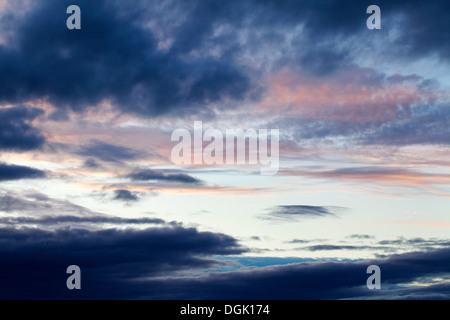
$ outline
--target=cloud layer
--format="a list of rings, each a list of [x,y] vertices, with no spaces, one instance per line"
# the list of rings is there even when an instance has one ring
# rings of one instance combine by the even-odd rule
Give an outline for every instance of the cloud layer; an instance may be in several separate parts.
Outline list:
[[[220,263],[209,258],[215,255],[226,255],[243,253],[243,249],[239,247],[235,239],[224,235],[198,231],[181,227],[165,227],[140,230],[128,230],[109,229],[94,231],[79,229],[61,229],[54,231],[47,231],[31,228],[16,229],[8,228],[0,229],[0,242],[1,246],[0,265],[2,269],[0,295],[2,299],[51,298],[56,299],[76,297],[71,295],[65,286],[65,270],[70,265],[76,264],[82,268],[84,281],[83,288],[89,297],[123,297],[133,286],[136,279],[137,286],[146,277],[157,277],[184,270],[192,270],[211,267]]]
[[[273,266],[203,274],[191,274],[196,270],[203,270],[225,263],[214,260],[211,256],[224,256],[240,254],[243,250],[234,239],[226,235],[203,232],[178,226],[136,230],[128,229],[124,230],[110,229],[91,231],[79,229],[58,229],[52,232],[31,228],[14,229],[10,228],[0,229],[0,263],[2,267],[0,296],[4,299],[54,298],[63,299],[133,299],[137,298],[152,299],[332,299],[355,298],[412,298],[417,297],[448,298],[448,284],[434,285],[433,279],[448,276],[450,253],[448,248],[423,252],[412,252],[390,256],[385,259],[366,261],[293,263],[285,266]],[[82,268],[82,291],[72,292],[65,288],[65,269],[74,263]],[[373,264],[379,265],[382,271],[382,290],[377,292],[366,289],[367,267]],[[423,283],[430,283],[420,288],[402,285],[419,279]]]

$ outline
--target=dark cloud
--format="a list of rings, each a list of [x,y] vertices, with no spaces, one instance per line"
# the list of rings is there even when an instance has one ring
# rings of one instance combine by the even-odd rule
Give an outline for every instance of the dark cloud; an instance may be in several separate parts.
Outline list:
[[[245,258],[246,264],[254,266],[233,271],[198,273],[199,269],[211,268],[219,263],[211,256],[221,256],[222,265],[226,256],[240,254],[243,250],[233,238],[220,234],[209,233],[176,226],[138,230],[123,230],[111,229],[95,231],[76,229],[60,229],[53,231],[26,228],[18,229],[0,228],[0,264],[2,268],[0,294],[3,299],[217,299],[271,300],[276,299],[328,299],[375,298],[404,299],[422,297],[449,299],[448,285],[438,284],[432,279],[449,277],[450,250],[446,248],[424,252],[414,252],[392,255],[384,259],[365,261],[330,261],[290,262],[286,265],[274,266],[271,257],[266,264],[263,257],[253,263],[251,257]],[[82,290],[71,292],[65,288],[66,267],[74,263],[82,268]],[[382,291],[371,291],[366,288],[367,267],[374,264],[381,267]],[[413,282],[424,283],[423,287],[408,287],[401,285]]]
[[[136,150],[128,147],[110,144],[97,140],[93,140],[89,145],[83,146],[75,153],[82,156],[96,158],[106,162],[121,163],[119,162],[130,160],[130,161],[152,156],[152,155],[140,150]],[[93,164],[92,160],[89,164]]]
[[[324,76],[335,73],[339,69],[346,67],[346,63],[344,62],[346,59],[346,54],[334,52],[337,50],[324,50],[318,49],[316,50],[311,50],[307,52],[302,56],[300,58],[301,65],[303,66],[303,70],[314,75],[320,76]]]
[[[177,279],[163,283],[156,281],[151,281],[152,286],[156,286],[155,291],[160,290],[155,297],[170,297],[178,299],[222,299],[264,300],[331,299],[343,299],[355,297],[372,299],[382,297],[393,299],[408,299],[409,289],[395,290],[404,284],[412,281],[427,284],[432,277],[449,277],[450,250],[446,248],[441,250],[426,252],[414,252],[391,256],[385,259],[355,262],[319,262],[297,263],[284,266],[276,266],[232,272],[215,273],[203,278]],[[369,276],[366,272],[368,266],[374,264],[380,266],[381,274],[382,290],[367,290],[366,281]],[[444,284],[442,290],[438,290],[435,285],[425,286],[420,289],[416,287],[412,298],[417,297],[421,294],[448,299],[448,285]]]
[[[116,1],[94,1],[80,0],[76,2],[82,9],[82,29],[69,31],[66,27],[66,8],[74,2],[51,0],[33,2],[23,17],[15,16],[13,35],[7,45],[0,46],[0,72],[9,76],[0,83],[0,101],[11,103],[32,99],[45,98],[59,108],[71,108],[75,110],[81,110],[107,99],[124,111],[144,115],[159,115],[173,111],[183,113],[184,109],[201,112],[205,105],[226,100],[245,99],[251,88],[250,80],[239,67],[228,63],[225,59],[215,59],[211,57],[182,57],[175,52],[160,50],[154,33],[135,22],[148,19],[131,6],[122,6]],[[158,3],[146,1],[147,12]]]
[[[450,57],[450,46],[447,40],[450,35],[450,28],[447,28],[447,17],[441,13],[450,11],[450,4],[444,0],[434,1],[431,5],[426,1],[420,0],[408,1],[408,3],[383,0],[376,3],[381,9],[382,15],[382,29],[376,31],[377,35],[366,29],[366,21],[369,16],[366,12],[367,8],[374,3],[370,1],[360,1],[356,2],[349,0],[342,1],[336,0],[319,2],[315,1],[275,0],[264,2],[261,6],[265,7],[262,11],[262,19],[257,19],[261,25],[267,25],[269,20],[272,25],[293,25],[303,23],[307,37],[313,42],[325,44],[330,48],[330,52],[335,52],[337,48],[341,48],[344,40],[356,36],[359,42],[369,46],[373,44],[376,37],[381,35],[380,39],[384,42],[385,51],[393,58],[404,59],[409,57],[414,58],[428,56],[435,54],[448,61]],[[399,34],[396,38],[388,38],[388,31],[398,30]]]
[[[167,173],[162,171],[149,169],[142,170],[138,170],[128,175],[127,177],[133,180],[138,181],[151,181],[170,182],[188,184],[200,184],[201,181],[189,175],[182,173]]]
[[[331,216],[335,217],[346,208],[338,207],[312,206],[301,205],[286,205],[282,206],[278,206],[270,209],[268,209],[269,213],[259,217],[263,219],[276,220],[296,220],[300,218],[305,218],[324,217]]]
[[[60,299],[90,297],[98,297],[116,298],[129,296],[136,287],[142,288],[143,278],[165,276],[181,271],[209,268],[221,263],[209,257],[243,253],[243,249],[239,247],[235,239],[222,234],[209,233],[181,227],[153,228],[142,230],[123,230],[111,229],[96,231],[77,229],[62,229],[54,231],[46,231],[32,228],[12,229],[8,228],[0,229],[0,264],[2,272],[0,274],[0,298],[5,299],[20,299],[41,298]],[[65,274],[67,267],[74,264],[80,266],[82,273],[82,291],[70,293],[65,284],[68,275]],[[145,290],[138,294],[144,294]]]
[[[408,1],[407,3],[399,3],[385,0],[380,2],[380,6],[384,7],[388,13],[392,11],[402,16],[402,25],[399,27],[406,31],[400,33],[398,39],[394,40],[393,46],[400,52],[405,53],[414,58],[435,54],[448,62],[450,57],[450,45],[447,40],[450,36],[450,28],[447,27],[447,17],[441,13],[450,11],[450,2],[442,0],[440,1],[435,1],[431,4],[421,0]]]
[[[45,139],[39,130],[31,126],[30,122],[44,113],[41,109],[20,106],[19,107],[15,107],[0,109],[0,150],[9,150],[22,152],[37,149],[43,146]],[[0,64],[2,63],[0,59]]]
[[[123,111],[145,115],[158,115],[168,113],[184,115],[188,112],[207,112],[207,107],[226,101],[242,101],[260,90],[257,79],[265,70],[267,63],[262,63],[260,68],[241,65],[243,57],[276,48],[282,55],[274,64],[275,68],[297,62],[303,69],[320,77],[351,65],[349,54],[357,41],[362,46],[375,46],[382,41],[386,52],[393,57],[419,57],[436,55],[447,60],[450,56],[448,41],[450,31],[446,27],[446,16],[439,13],[449,11],[449,4],[442,0],[430,4],[417,0],[402,4],[381,0],[383,28],[375,33],[366,29],[366,10],[371,1],[342,1],[334,0],[325,2],[284,0],[256,1],[193,1],[189,2],[173,1],[161,6],[152,1],[134,1],[132,6],[125,6],[119,1],[76,1],[83,11],[82,30],[70,31],[65,28],[67,14],[61,14],[72,3],[67,0],[33,1],[24,15],[7,12],[10,18],[1,23],[8,40],[0,48],[0,72],[8,75],[0,85],[0,101],[12,103],[45,97],[57,107],[79,110],[108,99]],[[289,40],[285,30],[294,30],[302,25],[302,32]],[[398,30],[398,37],[389,37],[389,30]],[[47,45],[40,45],[44,39]]]
[[[341,245],[331,244],[315,245],[298,248],[298,250],[319,251],[329,251],[352,250],[376,250],[380,256],[380,252],[391,253],[401,251],[403,252],[407,250],[419,250],[428,251],[436,249],[445,248],[449,247],[450,243],[448,240],[436,238],[432,239],[414,238],[408,239],[401,237],[394,240],[384,240],[373,243],[371,241],[368,245],[352,244],[345,244]],[[346,238],[361,240],[371,240],[375,237],[364,235],[354,235]]]
[[[448,61],[450,50],[446,40],[449,34],[449,28],[445,28],[446,16],[439,13],[449,10],[449,4],[445,0],[435,1],[432,6],[422,0],[411,1],[406,4],[390,1],[382,1],[377,3],[382,9],[382,30],[368,31],[366,25],[367,18],[366,9],[374,3],[367,1],[336,0],[319,2],[311,0],[302,1],[288,0],[271,0],[266,1],[227,2],[211,1],[207,3],[198,1],[182,8],[187,20],[176,28],[172,35],[175,40],[173,47],[179,52],[189,52],[196,49],[206,51],[212,47],[226,57],[235,54],[250,53],[255,55],[259,52],[275,48],[284,54],[275,67],[299,64],[302,70],[319,76],[326,75],[349,66],[349,52],[355,49],[354,44],[359,43],[362,47],[375,48],[382,42],[384,51],[379,53],[390,59],[405,59],[436,55]],[[288,40],[285,30],[293,30],[301,25],[301,33]],[[244,47],[237,36],[242,29],[249,35]],[[219,26],[228,26],[220,35],[213,35]],[[400,36],[392,38],[389,33],[396,30]],[[289,45],[302,50],[289,51]]]
[[[127,190],[121,189],[119,190],[115,190],[113,200],[116,200],[128,202],[135,202],[139,200],[138,196],[136,194],[129,191]]]
[[[0,181],[22,180],[23,179],[35,179],[43,178],[47,175],[45,172],[40,170],[28,167],[22,166],[11,165],[0,163]]]
[[[0,72],[9,76],[0,85],[0,102],[15,103],[41,98],[47,99],[59,108],[81,110],[107,100],[124,112],[152,116],[170,113],[175,116],[183,116],[189,113],[211,114],[213,109],[222,104],[231,107],[248,99],[257,99],[262,93],[261,74],[286,67],[306,73],[320,78],[355,66],[351,53],[356,42],[361,47],[376,47],[381,41],[389,57],[413,58],[437,55],[447,61],[450,55],[445,17],[438,13],[448,11],[449,5],[444,1],[434,1],[433,5],[417,0],[404,5],[385,1],[378,3],[382,8],[383,28],[374,32],[366,29],[366,8],[373,3],[369,1],[296,1],[292,0],[242,1],[168,1],[164,7],[152,1],[134,1],[132,6],[125,6],[119,1],[77,1],[83,12],[82,30],[70,31],[65,28],[67,14],[61,14],[72,1],[44,0],[33,2],[23,16],[8,11],[9,21],[1,24],[8,39],[0,47]],[[315,123],[316,131],[345,130],[347,123],[331,125]],[[56,120],[65,120],[64,113],[53,113],[50,118]],[[389,37],[389,30],[398,30],[398,37]],[[402,131],[412,130],[413,126],[406,124]],[[242,64],[252,56],[256,62]],[[422,140],[432,138],[433,130]],[[285,30],[293,30],[288,36]],[[45,40],[47,46],[40,45]]]
[[[84,167],[94,169],[99,168],[100,166],[95,159],[90,158],[86,160],[85,161],[83,165]]]
[[[448,300],[450,296],[450,285],[446,283],[436,284],[431,282],[428,286],[420,287],[415,287],[413,286],[409,288],[394,289],[388,292],[384,291],[373,294],[370,298],[374,300]],[[364,300],[369,297],[360,296],[352,299]]]

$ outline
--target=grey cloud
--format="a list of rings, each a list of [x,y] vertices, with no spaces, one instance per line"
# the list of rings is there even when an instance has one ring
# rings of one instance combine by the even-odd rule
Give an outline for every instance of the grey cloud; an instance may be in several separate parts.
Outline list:
[[[113,200],[116,200],[128,202],[135,202],[139,200],[138,196],[136,194],[129,191],[127,190],[121,189],[119,190],[115,190],[114,192],[114,196]]]
[[[65,122],[70,120],[70,118],[68,114],[65,110],[57,110],[53,112],[48,116],[48,119],[53,121],[60,122]]]
[[[151,181],[170,182],[188,184],[200,184],[201,181],[189,175],[182,173],[169,173],[162,171],[158,170],[146,169],[137,170],[127,176],[129,178],[135,181]]]
[[[92,140],[90,144],[80,147],[76,154],[83,156],[95,158],[106,162],[119,163],[123,161],[141,159],[147,157],[151,157],[152,155],[144,151],[138,150],[123,146],[111,144],[96,140]],[[91,161],[87,164],[93,164]]]
[[[32,193],[18,194],[8,190],[0,190],[0,211],[7,213],[17,213],[33,215],[47,215],[51,213],[59,214],[63,213],[66,214],[79,216],[90,215],[99,215],[99,213],[90,210],[82,206],[78,205],[66,200],[59,200],[50,198],[43,194],[34,192]]]
[[[154,218],[123,218],[103,215],[81,216],[56,215],[54,216],[43,216],[39,218],[29,217],[4,217],[0,218],[0,224],[7,226],[27,225],[50,226],[57,227],[61,225],[82,224],[89,224],[98,227],[105,224],[124,225],[143,225],[147,224],[164,225],[176,225],[176,222],[168,223],[162,219]]]
[[[346,209],[341,207],[323,206],[292,205],[283,205],[268,209],[269,213],[264,215],[259,216],[261,219],[278,220],[288,220],[286,221],[295,220],[302,218],[329,217],[327,216],[337,217],[340,213]]]
[[[84,167],[94,169],[99,168],[100,166],[96,160],[92,158],[90,158],[86,160],[85,161],[83,165]]]
[[[379,250],[386,249],[386,247],[374,246],[367,246],[347,245],[313,245],[315,246],[310,246],[302,248],[299,248],[299,250],[318,251],[331,251],[350,250]]]

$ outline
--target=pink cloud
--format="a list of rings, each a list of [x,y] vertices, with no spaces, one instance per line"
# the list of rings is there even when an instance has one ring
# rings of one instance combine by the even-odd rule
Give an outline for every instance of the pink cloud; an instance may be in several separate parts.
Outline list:
[[[450,197],[450,195],[436,187],[438,185],[450,185],[450,174],[427,173],[400,168],[388,167],[360,167],[358,168],[322,169],[301,170],[299,169],[284,169],[280,170],[280,174],[288,176],[298,176],[322,179],[329,179],[344,182],[348,182],[386,185],[396,187],[410,187],[418,189],[442,196],[446,197]]]
[[[398,74],[388,78],[370,69],[356,69],[338,75],[325,81],[302,76],[286,70],[268,77],[268,93],[261,105],[265,112],[287,113],[292,116],[297,116],[303,119],[337,121],[351,121],[355,123],[364,123],[394,120],[397,116],[399,106],[408,111],[407,107],[419,103],[431,103],[441,96],[436,92],[426,92],[420,88],[422,78],[418,76],[405,76]]]

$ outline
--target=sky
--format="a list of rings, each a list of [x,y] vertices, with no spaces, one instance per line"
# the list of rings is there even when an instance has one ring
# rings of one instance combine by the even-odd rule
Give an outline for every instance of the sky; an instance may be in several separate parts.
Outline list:
[[[450,148],[450,27],[448,23],[449,1],[428,1],[272,0],[211,1],[26,0],[0,0],[0,299],[436,299],[450,299]],[[177,128],[194,134],[194,123],[202,121],[203,133],[212,128],[224,133],[229,129],[279,130],[279,166],[273,175],[261,174],[261,164],[237,164],[179,163],[172,160],[172,151],[179,143],[171,138]],[[81,267],[82,290],[68,290],[66,268],[72,264]],[[68,30],[66,8],[76,4],[81,10],[81,29]],[[374,4],[381,8],[381,29],[367,29],[367,7]],[[381,290],[369,290],[366,285],[369,265],[381,267]]]

